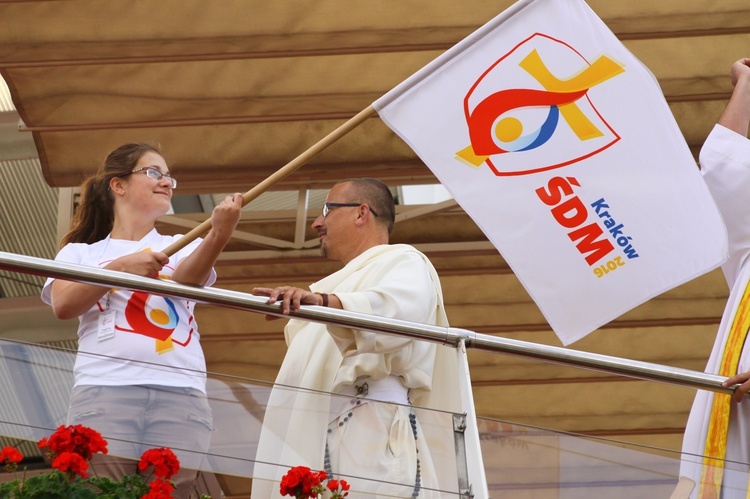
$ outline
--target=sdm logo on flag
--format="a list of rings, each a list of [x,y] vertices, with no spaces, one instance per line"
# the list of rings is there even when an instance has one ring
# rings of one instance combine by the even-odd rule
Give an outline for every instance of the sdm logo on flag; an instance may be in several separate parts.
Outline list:
[[[456,153],[456,159],[473,167],[479,167],[485,162],[497,176],[527,175],[558,168],[575,163],[600,152],[614,144],[620,138],[596,109],[589,95],[589,90],[624,72],[624,67],[604,54],[589,64],[578,51],[565,43],[542,34],[535,34],[519,44],[489,67],[472,86],[464,99],[464,111],[469,133],[470,145]]]

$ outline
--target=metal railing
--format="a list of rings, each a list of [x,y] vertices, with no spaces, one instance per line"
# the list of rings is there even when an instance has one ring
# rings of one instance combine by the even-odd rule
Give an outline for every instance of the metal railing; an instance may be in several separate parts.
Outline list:
[[[316,306],[303,306],[299,312],[292,312],[291,316],[307,320],[435,342],[456,347],[463,341],[466,348],[505,354],[627,377],[660,382],[724,393],[733,393],[733,387],[721,387],[725,377],[686,369],[545,345],[482,334],[461,328],[441,327]],[[174,296],[203,303],[283,317],[278,304],[269,305],[266,298],[244,293],[214,288],[189,286],[170,281],[137,276],[130,274],[84,266],[57,262],[40,258],[4,252],[0,252],[0,269],[11,271],[149,292],[157,295]]]

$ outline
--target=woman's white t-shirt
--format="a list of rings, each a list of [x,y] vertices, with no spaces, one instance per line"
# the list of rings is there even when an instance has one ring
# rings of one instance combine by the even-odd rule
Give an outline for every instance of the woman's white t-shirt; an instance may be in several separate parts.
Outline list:
[[[172,297],[164,297],[120,289],[113,289],[79,318],[78,351],[74,369],[75,385],[157,385],[195,388],[205,393],[205,360],[194,315],[194,302]],[[182,236],[162,236],[154,229],[139,241],[122,240],[107,238],[94,244],[72,243],[62,248],[54,260],[61,262],[101,267],[122,256],[142,251],[161,251]],[[192,253],[202,240],[197,239],[173,255],[159,274],[159,278],[169,279],[180,260]],[[51,284],[54,279],[49,278],[43,287],[41,299],[51,305]],[[108,321],[114,312],[113,326],[100,328],[99,323],[105,316]],[[213,269],[205,285],[212,285],[217,278]]]

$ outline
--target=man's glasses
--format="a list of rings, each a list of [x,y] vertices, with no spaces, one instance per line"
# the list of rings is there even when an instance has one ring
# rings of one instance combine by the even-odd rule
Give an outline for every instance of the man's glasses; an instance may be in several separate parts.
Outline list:
[[[168,174],[163,174],[158,170],[152,167],[146,167],[142,168],[139,168],[119,176],[122,177],[132,174],[140,172],[144,172],[148,177],[158,182],[165,176],[169,181],[172,189],[175,189],[177,185],[177,181]]]
[[[324,219],[329,214],[332,208],[339,207],[353,207],[361,205],[365,203],[334,203],[330,202],[324,204],[322,212]],[[370,212],[376,217],[378,216],[376,212],[368,205],[367,205]]]

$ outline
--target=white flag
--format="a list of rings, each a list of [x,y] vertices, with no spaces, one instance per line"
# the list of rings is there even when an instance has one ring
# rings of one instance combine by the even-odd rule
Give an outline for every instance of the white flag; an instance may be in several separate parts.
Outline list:
[[[416,152],[506,259],[563,343],[570,344],[646,300],[719,266],[727,257],[727,236],[722,220],[653,75],[623,45],[582,0],[528,0],[517,3],[374,103],[381,118]]]

